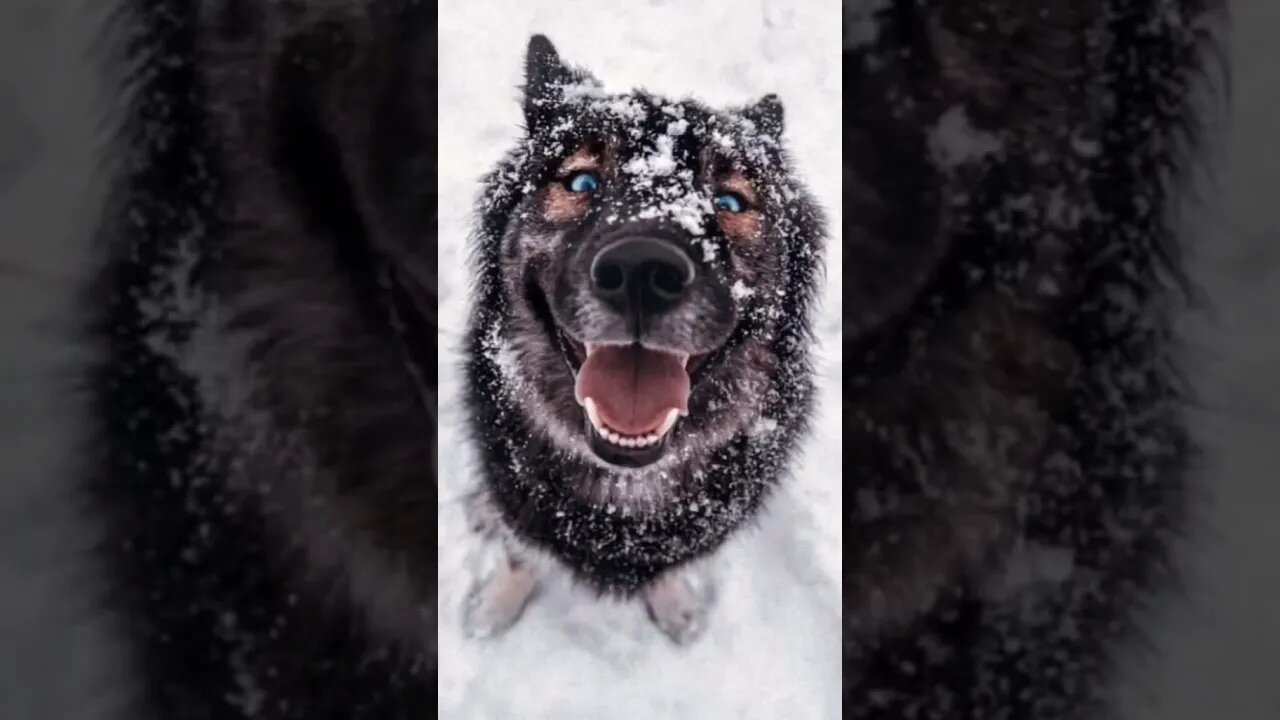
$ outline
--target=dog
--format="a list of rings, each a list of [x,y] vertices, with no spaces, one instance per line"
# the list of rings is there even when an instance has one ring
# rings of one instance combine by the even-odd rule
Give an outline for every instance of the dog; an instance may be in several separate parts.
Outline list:
[[[432,537],[436,521],[435,374],[426,369],[435,355],[435,18],[432,4],[384,0],[340,2],[207,0],[122,0],[110,38],[126,68],[118,130],[109,147],[111,192],[98,233],[104,264],[85,300],[95,358],[85,374],[92,434],[85,484],[86,508],[102,533],[99,554],[107,601],[116,612],[134,718],[414,718],[435,704],[436,565]]]
[[[1180,369],[1175,315],[1189,288],[1181,258],[1182,239],[1171,218],[1197,140],[1195,95],[1213,49],[1213,24],[1223,5],[1215,0],[1067,2],[1056,0],[997,2],[889,0],[846,4],[844,190],[846,288],[843,335],[845,484],[844,717],[1057,720],[1113,716],[1115,669],[1137,639],[1143,608],[1158,601],[1176,576],[1178,537],[1186,530],[1196,449],[1185,419],[1188,397]]]
[[[525,134],[482,183],[473,246],[474,296],[465,345],[465,398],[481,483],[471,506],[476,529],[503,549],[497,569],[477,582],[468,599],[463,623],[471,635],[493,635],[512,625],[533,593],[540,568],[558,568],[599,595],[622,599],[640,596],[657,627],[678,644],[692,642],[706,626],[715,586],[706,575],[689,569],[760,512],[771,489],[781,481],[806,427],[812,404],[810,320],[822,265],[824,214],[796,176],[782,139],[784,112],[775,94],[744,107],[717,111],[695,100],[671,100],[647,92],[609,93],[588,72],[565,64],[548,38],[536,35],[527,46],[523,100]]]

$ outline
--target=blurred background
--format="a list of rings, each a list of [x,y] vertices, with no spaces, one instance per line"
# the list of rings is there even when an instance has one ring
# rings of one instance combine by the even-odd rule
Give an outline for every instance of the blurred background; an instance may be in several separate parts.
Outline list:
[[[83,455],[77,452],[83,423],[72,391],[75,364],[84,354],[74,343],[76,317],[73,306],[92,262],[88,240],[101,195],[97,159],[111,98],[102,66],[91,62],[89,52],[101,30],[106,3],[86,0],[6,0],[0,4],[0,717],[9,720],[108,718],[122,678],[106,624],[94,610],[92,567],[85,560],[92,534],[78,513],[71,480]]]
[[[567,588],[553,588],[513,633],[502,654],[464,643],[453,622],[476,558],[463,537],[455,495],[466,483],[466,454],[454,454],[441,476],[441,707],[444,717],[619,717],[616,708],[644,706],[649,716],[837,718],[839,578],[839,413],[839,66],[835,3],[780,0],[730,3],[639,2],[602,9],[602,3],[505,1],[442,4],[440,58],[441,269],[458,267],[475,180],[513,140],[519,118],[517,85],[524,43],[533,30],[548,33],[568,61],[584,64],[615,89],[640,83],[673,94],[695,93],[715,103],[740,103],[775,89],[787,104],[791,142],[801,171],[831,210],[835,228],[820,368],[826,384],[821,429],[794,483],[756,533],[731,547],[725,558],[729,606],[701,650],[677,661],[657,641],[638,608],[597,608]],[[74,295],[93,263],[88,238],[101,192],[96,155],[117,96],[89,55],[109,0],[6,0],[0,6],[0,719],[105,717],[125,677],[107,625],[93,610],[92,568],[84,561],[90,534],[70,495],[81,425],[68,374],[82,352],[72,343]],[[1280,717],[1280,561],[1280,176],[1280,42],[1280,3],[1237,0],[1223,49],[1234,76],[1231,97],[1218,97],[1187,235],[1194,274],[1207,305],[1188,320],[1190,368],[1203,400],[1194,421],[1208,454],[1201,478],[1203,518],[1193,537],[1186,601],[1159,608],[1149,626],[1158,653],[1126,669],[1127,716],[1135,720],[1269,720]],[[447,353],[461,319],[462,278],[442,275],[441,443],[456,447],[458,414],[449,404],[455,357]],[[782,567],[797,590],[771,588]]]

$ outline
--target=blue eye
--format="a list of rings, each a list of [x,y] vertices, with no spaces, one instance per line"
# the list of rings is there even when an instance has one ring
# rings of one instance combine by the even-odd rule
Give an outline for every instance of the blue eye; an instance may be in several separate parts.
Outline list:
[[[718,209],[722,209],[731,213],[739,213],[745,211],[745,203],[743,199],[735,193],[722,193],[714,196],[713,203]]]
[[[599,177],[594,172],[588,171],[582,171],[573,175],[568,179],[567,184],[568,188],[573,192],[578,193],[592,193],[599,189],[601,182]]]

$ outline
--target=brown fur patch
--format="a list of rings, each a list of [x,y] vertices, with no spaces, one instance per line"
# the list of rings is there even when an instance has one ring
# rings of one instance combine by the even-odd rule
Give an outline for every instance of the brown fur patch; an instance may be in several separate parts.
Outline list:
[[[571,192],[563,183],[573,173],[584,170],[601,170],[601,156],[588,148],[582,148],[564,160],[558,169],[555,179],[546,187],[542,203],[542,214],[547,221],[555,223],[566,223],[578,220],[585,214],[589,206],[589,194]]]
[[[743,212],[733,213],[723,210],[717,210],[717,219],[727,236],[735,240],[750,241],[759,238],[762,228],[761,215],[757,207],[758,196],[753,186],[744,174],[735,170],[718,182],[718,190],[727,190],[738,194],[746,201],[747,207]]]
[[[558,171],[559,177],[564,177],[571,173],[581,170],[597,170],[601,167],[602,159],[598,153],[588,148],[581,148],[562,162]]]

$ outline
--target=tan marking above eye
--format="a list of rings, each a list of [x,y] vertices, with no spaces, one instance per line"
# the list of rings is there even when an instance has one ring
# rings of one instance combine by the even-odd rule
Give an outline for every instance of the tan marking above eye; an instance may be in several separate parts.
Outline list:
[[[587,148],[583,148],[568,157],[560,164],[558,174],[562,178],[572,173],[583,170],[595,170],[600,168],[601,162],[601,157]]]

